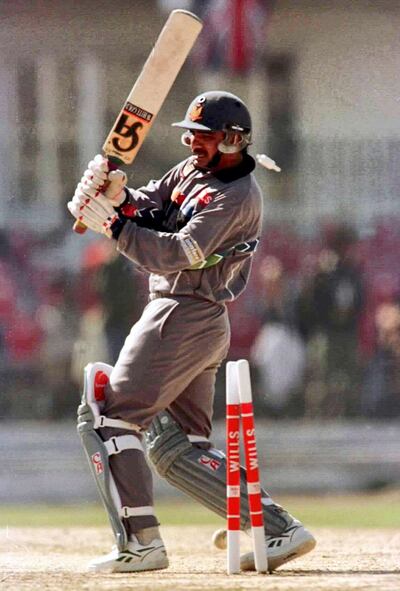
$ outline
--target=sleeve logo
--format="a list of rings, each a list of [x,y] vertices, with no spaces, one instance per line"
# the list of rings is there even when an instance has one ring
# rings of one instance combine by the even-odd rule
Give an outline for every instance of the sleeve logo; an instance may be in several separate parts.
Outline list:
[[[181,244],[185,254],[191,266],[192,265],[197,264],[203,261],[205,258],[199,246],[196,241],[189,236],[181,238]]]

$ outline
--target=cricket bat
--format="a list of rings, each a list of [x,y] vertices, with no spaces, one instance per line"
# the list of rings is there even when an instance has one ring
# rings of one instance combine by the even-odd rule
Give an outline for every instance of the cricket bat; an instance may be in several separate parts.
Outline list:
[[[134,160],[153,124],[156,117],[203,26],[202,21],[195,15],[188,11],[178,9],[171,12],[140,74],[109,133],[102,148],[104,155],[109,159],[110,169],[114,169],[124,164],[131,164]],[[84,233],[87,228],[81,221],[77,220],[73,228],[76,233]]]

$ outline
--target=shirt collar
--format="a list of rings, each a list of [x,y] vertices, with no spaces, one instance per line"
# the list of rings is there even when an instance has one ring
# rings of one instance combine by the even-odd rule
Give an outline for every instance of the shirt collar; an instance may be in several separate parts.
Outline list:
[[[192,159],[192,157],[189,157],[184,166],[183,171],[183,176],[185,177],[192,172],[202,173],[204,175],[211,175],[224,183],[228,183],[234,181],[251,173],[255,168],[256,164],[254,159],[248,154],[244,152],[243,158],[239,165],[235,166],[236,167],[225,168],[219,171],[213,173],[210,171],[202,171],[194,166]]]
[[[242,161],[237,166],[220,170],[216,172],[212,173],[217,179],[224,183],[228,183],[237,180],[242,177],[246,176],[252,172],[255,168],[256,164],[254,159],[248,154],[244,152]]]

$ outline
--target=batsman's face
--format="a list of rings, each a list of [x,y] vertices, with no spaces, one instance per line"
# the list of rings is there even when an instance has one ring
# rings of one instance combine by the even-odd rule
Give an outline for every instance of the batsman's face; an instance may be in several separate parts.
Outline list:
[[[215,132],[197,131],[192,131],[190,137],[190,147],[191,151],[194,156],[194,164],[200,168],[207,167],[209,163],[218,152],[218,146],[225,136],[224,132],[220,131]]]

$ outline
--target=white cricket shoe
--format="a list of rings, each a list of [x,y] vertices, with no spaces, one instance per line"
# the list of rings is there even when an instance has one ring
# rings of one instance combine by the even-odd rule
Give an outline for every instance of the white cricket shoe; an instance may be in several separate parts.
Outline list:
[[[265,539],[268,563],[268,570],[272,572],[282,565],[311,551],[316,546],[316,540],[308,530],[299,522],[296,519],[281,535],[267,535]],[[255,570],[255,565],[253,552],[241,555],[240,564],[241,569],[245,571]]]
[[[142,546],[136,538],[132,536],[133,540],[128,542],[127,548],[123,551],[119,551],[114,545],[112,552],[104,556],[94,560],[89,565],[89,570],[96,571],[121,572],[135,572],[162,569],[167,568],[169,563],[163,541],[159,538],[154,539],[151,543]]]

